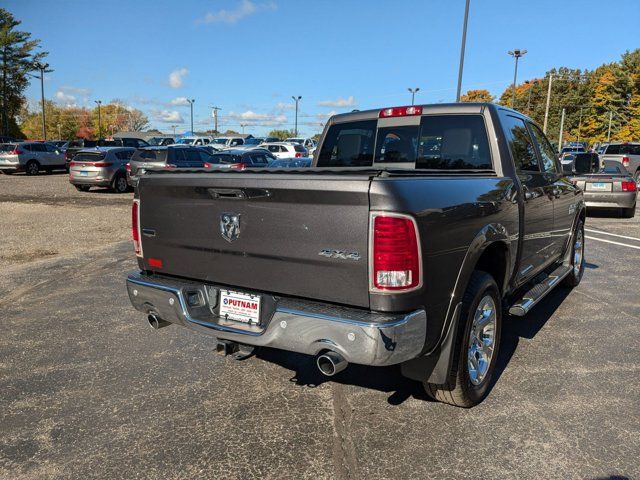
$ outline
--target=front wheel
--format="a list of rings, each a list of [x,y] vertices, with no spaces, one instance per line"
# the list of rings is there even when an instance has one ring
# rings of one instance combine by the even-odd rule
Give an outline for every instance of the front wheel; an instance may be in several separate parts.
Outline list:
[[[112,184],[112,190],[116,192],[117,193],[125,193],[128,191],[129,187],[126,177],[123,175],[117,175]]]
[[[580,282],[584,272],[585,261],[584,256],[584,223],[580,218],[576,227],[573,237],[573,243],[571,249],[570,265],[571,271],[564,279],[562,283],[565,286],[571,288],[576,287]]]
[[[468,408],[479,404],[487,395],[492,382],[498,355],[502,318],[501,300],[498,287],[492,276],[482,271],[474,271],[463,298],[461,314],[458,327],[456,347],[454,354],[452,369],[447,383],[442,385],[425,383],[425,389],[430,396],[438,401],[460,407]]]

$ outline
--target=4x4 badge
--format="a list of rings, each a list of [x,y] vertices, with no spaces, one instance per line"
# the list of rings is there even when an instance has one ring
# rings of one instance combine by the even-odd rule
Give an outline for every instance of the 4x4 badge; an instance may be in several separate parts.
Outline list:
[[[232,242],[239,238],[240,232],[240,214],[226,213],[222,213],[220,216],[220,232],[223,238],[229,242]]]

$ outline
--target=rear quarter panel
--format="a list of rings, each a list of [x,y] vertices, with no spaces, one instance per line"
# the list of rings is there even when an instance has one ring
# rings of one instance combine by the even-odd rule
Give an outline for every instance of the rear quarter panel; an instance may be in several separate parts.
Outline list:
[[[372,310],[395,311],[409,310],[421,305],[426,309],[428,321],[426,350],[437,343],[449,315],[460,298],[460,291],[464,291],[464,285],[456,285],[465,281],[461,273],[465,258],[477,252],[471,251],[497,240],[502,240],[509,250],[507,262],[509,271],[515,263],[519,230],[519,219],[516,186],[510,177],[494,177],[452,176],[436,178],[421,177],[393,178],[378,178],[373,181],[370,192],[371,211],[388,211],[408,213],[415,217],[420,234],[423,264],[423,288],[414,292],[398,295],[370,294],[370,302]]]

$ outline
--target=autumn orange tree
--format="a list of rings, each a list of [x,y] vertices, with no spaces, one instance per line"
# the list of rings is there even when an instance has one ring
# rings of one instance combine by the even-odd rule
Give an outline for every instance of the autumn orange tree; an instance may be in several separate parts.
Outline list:
[[[474,90],[469,90],[459,98],[461,102],[492,102],[495,98],[488,90],[484,89],[478,89]]]

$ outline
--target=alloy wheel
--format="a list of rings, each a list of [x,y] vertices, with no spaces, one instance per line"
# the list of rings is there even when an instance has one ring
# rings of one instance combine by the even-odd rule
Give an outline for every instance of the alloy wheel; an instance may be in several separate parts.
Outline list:
[[[476,386],[481,384],[484,380],[489,370],[493,356],[495,344],[496,322],[496,308],[494,298],[489,295],[485,295],[479,303],[474,314],[474,317],[469,336],[467,359],[467,367],[470,380]]]

